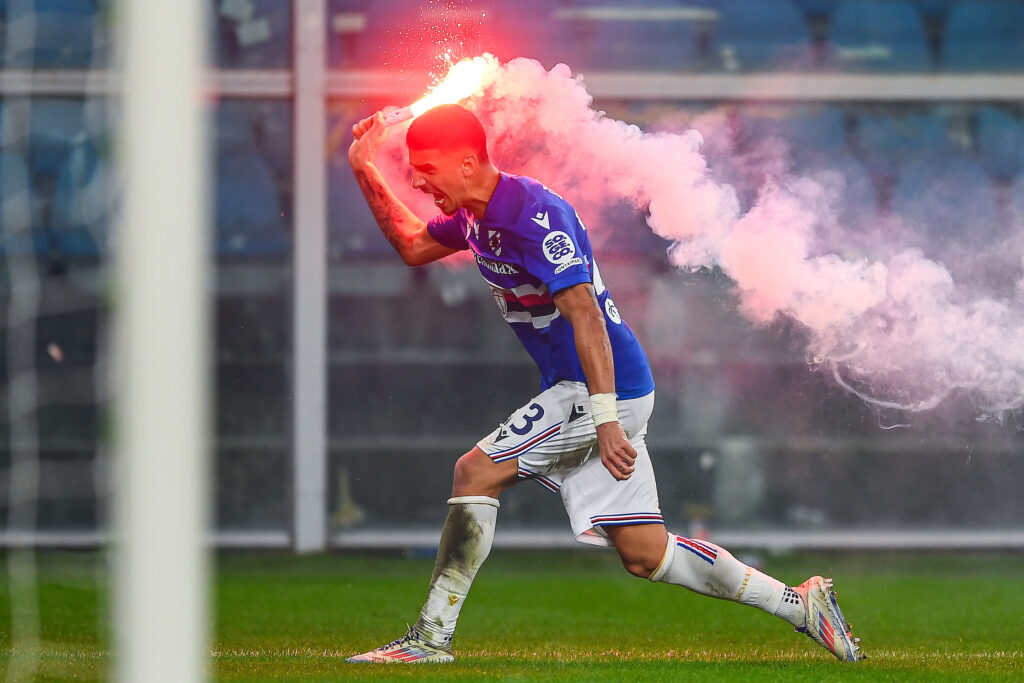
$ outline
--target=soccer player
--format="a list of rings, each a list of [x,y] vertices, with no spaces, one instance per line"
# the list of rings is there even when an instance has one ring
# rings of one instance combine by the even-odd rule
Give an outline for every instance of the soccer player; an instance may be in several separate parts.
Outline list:
[[[585,226],[570,204],[534,179],[500,172],[489,159],[484,128],[474,114],[459,105],[442,105],[423,114],[412,123],[406,135],[413,188],[432,195],[441,214],[424,223],[396,198],[373,163],[386,131],[380,112],[356,124],[348,159],[379,227],[406,264],[417,267],[469,249],[503,316],[540,369],[542,390],[456,461],[452,494],[426,601],[416,623],[398,640],[347,660],[354,662],[453,662],[452,642],[457,620],[475,576],[490,551],[502,490],[530,478],[561,495],[574,533],[581,542],[615,547],[630,574],[759,608],[786,621],[843,661],[859,660],[859,646],[839,608],[830,580],[815,576],[793,588],[739,561],[720,545],[667,532],[660,511],[654,473],[644,440],[654,401],[654,382],[644,351],[614,303],[599,270]]]

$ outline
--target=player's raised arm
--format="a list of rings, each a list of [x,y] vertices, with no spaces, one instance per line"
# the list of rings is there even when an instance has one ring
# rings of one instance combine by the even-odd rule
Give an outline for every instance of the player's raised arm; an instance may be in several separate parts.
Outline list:
[[[427,231],[426,223],[413,214],[392,192],[374,163],[374,158],[386,134],[382,113],[379,112],[353,125],[354,140],[348,151],[350,166],[381,231],[407,265],[422,265],[445,257],[455,252],[434,240]]]
[[[626,436],[615,414],[615,375],[612,348],[605,321],[593,287],[590,283],[581,283],[554,293],[553,300],[559,312],[573,327],[575,345],[591,396],[592,412],[597,429],[599,449],[603,464],[615,478],[621,480],[628,479],[633,470],[636,453]]]

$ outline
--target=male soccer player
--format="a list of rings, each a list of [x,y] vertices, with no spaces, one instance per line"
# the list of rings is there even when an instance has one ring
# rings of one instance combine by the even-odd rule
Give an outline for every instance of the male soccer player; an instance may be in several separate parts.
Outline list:
[[[654,404],[654,383],[645,353],[613,302],[596,262],[584,223],[566,201],[531,178],[502,173],[489,160],[484,129],[473,113],[458,105],[442,105],[414,120],[406,135],[413,188],[432,195],[441,213],[425,224],[395,197],[373,162],[386,132],[380,112],[356,124],[348,159],[380,229],[408,266],[427,264],[462,250],[470,250],[504,317],[540,369],[542,391],[456,461],[452,494],[426,601],[416,623],[398,640],[347,660],[355,662],[453,662],[452,642],[457,620],[476,573],[490,551],[501,491],[530,478],[561,494],[575,536],[584,543],[615,546],[627,571],[640,578],[683,586],[699,593],[755,606],[792,624],[843,661],[859,660],[859,647],[839,608],[829,580],[816,575],[794,588],[742,563],[716,544],[669,533],[662,522],[652,465],[645,444],[646,426]]]

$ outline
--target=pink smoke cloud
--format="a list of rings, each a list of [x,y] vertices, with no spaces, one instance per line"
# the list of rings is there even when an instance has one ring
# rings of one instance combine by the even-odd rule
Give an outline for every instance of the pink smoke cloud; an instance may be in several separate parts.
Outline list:
[[[844,388],[879,406],[914,411],[933,409],[954,392],[967,394],[985,417],[1024,407],[1024,280],[1020,255],[1024,237],[1024,217],[1013,218],[1011,230],[998,239],[999,259],[1016,269],[1008,292],[959,285],[950,268],[923,250],[936,240],[912,213],[893,215],[881,221],[843,211],[843,198],[856,180],[833,168],[801,178],[792,174],[777,140],[766,141],[758,158],[736,156],[737,177],[756,176],[761,184],[750,208],[742,211],[741,189],[715,178],[702,152],[703,136],[696,130],[649,133],[595,111],[584,83],[563,64],[547,71],[536,61],[520,58],[502,65],[492,58],[481,93],[466,102],[487,127],[491,152],[500,168],[535,177],[567,198],[584,218],[597,241],[613,227],[600,222],[609,208],[625,202],[644,215],[651,231],[670,241],[669,261],[680,269],[719,266],[734,282],[742,314],[762,325],[786,315],[807,331],[809,363],[828,369]],[[396,189],[407,186],[402,134],[389,136],[384,172]],[[981,270],[996,253],[983,251],[978,244],[953,242],[936,251],[945,255],[969,252],[968,274]],[[717,145],[719,129],[729,123],[719,112],[711,112],[693,121]],[[400,195],[426,217],[434,212],[430,199],[404,189]]]

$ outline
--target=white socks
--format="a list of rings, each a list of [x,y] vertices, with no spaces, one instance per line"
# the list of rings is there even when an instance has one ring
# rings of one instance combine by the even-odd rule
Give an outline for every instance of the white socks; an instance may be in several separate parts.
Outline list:
[[[688,538],[669,533],[666,551],[661,563],[650,577],[650,581],[663,582],[678,585],[702,594],[753,606],[784,619],[796,627],[804,627],[805,611],[803,601],[798,594],[781,582],[737,560],[726,550],[710,542]]]
[[[436,645],[447,646],[451,641],[460,611],[478,570],[488,555],[492,544],[499,500],[485,496],[462,496],[449,499],[449,512],[443,528],[435,567],[426,601],[414,628]]]

